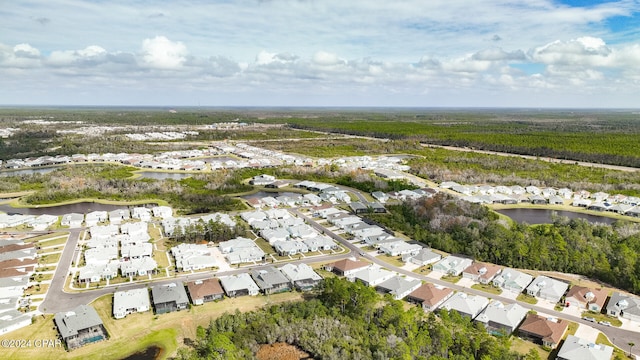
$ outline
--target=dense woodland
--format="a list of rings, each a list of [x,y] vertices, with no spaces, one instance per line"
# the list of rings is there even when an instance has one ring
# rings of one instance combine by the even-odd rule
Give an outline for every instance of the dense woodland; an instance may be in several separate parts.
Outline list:
[[[451,253],[466,255],[480,261],[486,261],[510,267],[581,274],[640,295],[640,224],[619,221],[612,226],[591,224],[585,220],[557,217],[553,224],[532,225],[511,223],[501,219],[484,206],[466,202],[441,193],[434,197],[387,207],[388,215],[369,215],[372,219],[434,248]]]
[[[404,311],[403,302],[387,297],[382,298],[373,288],[336,278],[326,278],[319,290],[305,301],[275,305],[251,312],[226,314],[212,321],[207,328],[198,328],[196,340],[190,342],[192,347],[180,349],[177,358],[181,360],[198,359],[252,359],[261,344],[283,342],[294,345],[311,354],[314,359],[408,359],[480,359],[484,360],[519,359],[533,360],[540,358],[535,350],[523,356],[509,351],[509,341],[507,337],[495,337],[488,334],[482,325],[474,323],[455,312],[440,312],[438,316],[424,313],[418,306]]]

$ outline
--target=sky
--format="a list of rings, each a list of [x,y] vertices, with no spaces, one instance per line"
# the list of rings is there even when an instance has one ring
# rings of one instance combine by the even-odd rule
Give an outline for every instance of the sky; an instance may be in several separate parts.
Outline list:
[[[577,0],[548,1],[544,0],[307,0],[0,0],[0,105],[185,106],[449,107],[612,108],[640,108],[640,0],[603,1]]]

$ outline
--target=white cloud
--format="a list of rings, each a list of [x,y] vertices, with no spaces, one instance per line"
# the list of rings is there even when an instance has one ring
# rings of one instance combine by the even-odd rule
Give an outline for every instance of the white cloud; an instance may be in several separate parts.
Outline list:
[[[16,57],[29,58],[39,58],[41,55],[39,50],[26,43],[16,45],[13,49],[13,51]]]
[[[170,70],[180,69],[186,60],[188,53],[186,46],[181,42],[174,42],[163,36],[157,36],[151,39],[145,39],[142,44],[142,59],[145,65],[151,68]]]

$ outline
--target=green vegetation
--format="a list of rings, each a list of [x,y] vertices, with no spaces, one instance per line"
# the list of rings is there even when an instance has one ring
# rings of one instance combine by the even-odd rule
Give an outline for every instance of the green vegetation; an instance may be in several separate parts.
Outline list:
[[[502,293],[502,289],[498,287],[493,286],[489,284],[473,284],[470,288],[480,290],[488,293],[498,295]]]
[[[590,317],[594,318],[597,322],[603,321],[607,321],[608,322],[613,326],[619,327],[622,325],[622,321],[617,317],[612,317],[605,315],[607,314],[598,313],[590,311],[584,311],[581,316],[584,317]]]
[[[367,216],[393,230],[402,232],[411,238],[443,251],[467,255],[479,260],[516,268],[555,271],[584,275],[636,293],[640,293],[640,224],[618,221],[612,226],[592,225],[585,220],[578,219],[556,218],[554,223],[531,226],[524,224],[510,224],[508,228],[498,217],[483,206],[469,203],[441,193],[433,198],[387,206],[388,214],[371,214]]]
[[[336,278],[328,278],[320,288],[316,299],[310,298],[303,302],[286,303],[251,312],[227,314],[210,322],[208,327],[197,328],[197,337],[190,347],[178,350],[178,359],[239,359],[252,358],[260,345],[284,342],[294,345],[318,359],[469,359],[538,359],[532,355],[520,355],[510,351],[508,338],[490,336],[483,327],[461,316],[456,312],[440,312],[437,317],[432,313],[426,314],[417,307],[403,308],[403,303],[388,296],[381,298],[373,288]]]

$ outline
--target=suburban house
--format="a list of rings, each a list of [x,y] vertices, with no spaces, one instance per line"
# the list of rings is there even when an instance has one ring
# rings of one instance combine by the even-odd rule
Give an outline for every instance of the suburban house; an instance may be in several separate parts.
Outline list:
[[[357,215],[360,214],[365,214],[369,212],[369,211],[368,207],[364,204],[360,202],[352,202],[348,204],[352,212]]]
[[[433,271],[438,271],[449,275],[458,276],[468,267],[474,262],[471,259],[458,257],[450,255],[443,259],[433,265]]]
[[[180,283],[170,283],[163,285],[156,285],[151,287],[151,291],[152,299],[156,314],[161,314],[176,311],[187,309],[188,305],[188,298],[184,286]]]
[[[271,266],[251,271],[251,276],[260,289],[262,290],[264,294],[270,294],[288,291],[291,290],[291,283],[279,270],[272,266]]]
[[[542,275],[535,278],[531,284],[526,288],[527,295],[538,297],[555,303],[559,302],[564,295],[568,288],[568,284]]]
[[[273,176],[265,174],[255,176],[249,181],[250,185],[259,186],[263,186],[271,184],[276,181],[276,178]]]
[[[442,259],[441,255],[434,252],[428,248],[421,248],[416,255],[411,254],[403,255],[402,260],[405,262],[410,262],[415,264],[421,266],[432,264]]]
[[[118,274],[118,268],[120,267],[120,263],[116,260],[112,260],[105,264],[89,264],[85,266],[78,269],[78,283],[85,283],[98,282],[102,280],[107,280],[114,279]]]
[[[443,303],[440,308],[450,311],[455,310],[462,316],[468,317],[472,320],[476,318],[480,313],[489,303],[489,299],[485,297],[477,295],[472,295],[462,292],[458,292]]]
[[[204,244],[188,244],[182,243],[177,246],[171,248],[171,252],[175,259],[175,263],[177,268],[182,271],[193,271],[217,267],[218,264],[211,252],[213,250]]]
[[[444,287],[430,283],[424,283],[422,285],[407,296],[406,300],[414,303],[421,304],[423,309],[426,311],[432,311],[439,307],[443,302],[450,298],[453,294],[453,290],[449,288]]]
[[[500,287],[507,290],[517,293],[521,292],[532,282],[533,278],[532,276],[522,272],[510,268],[506,268],[493,279],[494,286]]]
[[[534,342],[553,349],[559,344],[568,328],[568,321],[554,318],[548,318],[535,314],[528,314],[524,321],[518,329],[518,335]]]
[[[402,240],[398,240],[398,241],[381,244],[378,248],[379,252],[385,253],[390,256],[413,255],[417,254],[422,248],[422,246],[415,244],[410,244]]]
[[[344,259],[336,262],[325,265],[325,270],[334,272],[337,275],[346,277],[348,279],[352,280],[355,273],[364,268],[371,266],[371,264],[367,262],[363,261],[348,259]]]
[[[501,267],[493,264],[487,263],[476,262],[467,267],[463,272],[463,277],[471,279],[482,284],[489,284],[494,278],[501,270]]]
[[[156,206],[158,207],[154,207],[151,209],[154,217],[158,217],[164,219],[165,219],[169,218],[173,216],[173,211],[171,207],[165,206]]]
[[[610,360],[613,355],[613,347],[601,344],[596,344],[582,338],[577,337],[573,335],[568,335],[558,353],[556,359],[559,360],[583,360],[587,359],[592,360]]]
[[[422,282],[419,280],[410,278],[406,278],[398,276],[395,276],[390,279],[383,282],[376,286],[376,290],[384,293],[388,293],[392,295],[395,300],[400,300],[404,298],[421,286]]]
[[[261,261],[263,260],[265,255],[264,251],[257,246],[254,241],[243,237],[239,237],[231,240],[220,242],[218,245],[220,250],[231,265],[236,264]]]
[[[387,280],[391,279],[395,274],[395,273],[385,269],[381,268],[376,265],[364,268],[358,271],[353,274],[353,278],[361,282],[367,286],[376,286]]]
[[[60,312],[55,314],[54,321],[59,332],[66,345],[68,350],[72,350],[92,343],[104,340],[108,338],[108,334],[101,319],[93,307],[86,305],[81,305],[68,312]]]
[[[10,309],[1,311],[0,324],[0,335],[3,335],[15,330],[28,326],[32,324],[32,314],[19,311],[14,308]],[[7,299],[0,299],[0,302],[4,300],[9,300]]]
[[[258,285],[252,279],[247,273],[240,273],[242,274],[220,277],[220,281],[223,288],[228,297],[235,297],[240,296],[249,295],[253,296],[258,294],[260,289]]]
[[[608,291],[601,289],[592,289],[580,286],[572,286],[567,293],[565,297],[565,304],[568,306],[573,306],[584,309],[600,313],[608,297]]]
[[[113,304],[113,314],[116,319],[123,319],[126,315],[138,312],[145,312],[151,310],[148,290],[145,288],[139,288],[141,289],[136,289],[124,291],[117,291],[114,293]]]
[[[109,212],[108,213],[110,223],[115,225],[119,225],[122,221],[131,219],[130,212],[128,209],[117,209]]]
[[[136,258],[125,260],[120,261],[119,266],[122,277],[147,276],[155,273],[157,268],[157,263],[153,258],[149,257],[143,257],[139,258]]]
[[[300,290],[309,290],[316,286],[323,278],[315,272],[311,267],[303,263],[297,265],[289,263],[279,268],[280,271],[290,280],[294,287]]]
[[[638,322],[640,322],[640,298],[635,297],[628,295],[622,294],[618,292],[614,292],[611,297],[608,303],[607,308],[607,314],[613,316],[619,316],[623,318]]]
[[[527,314],[529,310],[515,303],[506,305],[499,301],[492,301],[486,308],[476,319],[476,321],[483,323],[489,332],[495,335],[500,335],[503,331],[505,335],[509,335],[520,325]]]
[[[79,213],[69,213],[71,214],[66,214],[62,216],[61,221],[61,226],[67,226],[71,228],[76,228],[81,227],[84,220],[84,215]]]
[[[188,294],[191,299],[192,304],[197,305],[201,305],[205,303],[223,298],[224,292],[221,286],[220,281],[216,278],[209,278],[209,279],[193,281],[186,283]]]

